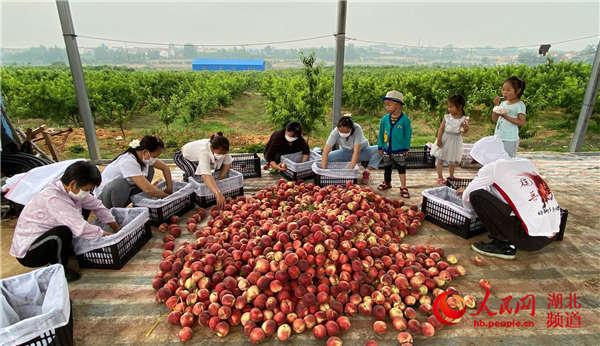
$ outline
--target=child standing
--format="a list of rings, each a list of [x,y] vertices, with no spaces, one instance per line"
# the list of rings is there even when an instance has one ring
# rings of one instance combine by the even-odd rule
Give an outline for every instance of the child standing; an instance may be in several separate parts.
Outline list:
[[[448,98],[447,105],[448,113],[444,117],[440,125],[437,136],[437,145],[440,149],[436,159],[436,166],[438,177],[438,184],[442,185],[446,183],[443,177],[443,164],[446,163],[449,167],[449,177],[453,179],[454,175],[455,167],[460,163],[463,152],[463,146],[462,133],[466,133],[469,129],[468,122],[468,118],[464,116],[465,98],[461,95],[454,95]]]
[[[410,198],[406,183],[406,154],[410,147],[412,132],[411,123],[407,115],[403,113],[403,94],[395,90],[391,90],[382,99],[388,113],[383,116],[380,122],[380,126],[378,138],[378,150],[383,159],[385,168],[384,173],[384,182],[377,187],[382,191],[391,188],[392,169],[396,168],[400,176],[401,184],[400,193],[403,198]]]
[[[519,127],[526,125],[526,105],[519,99],[522,97],[525,87],[525,82],[517,77],[513,76],[504,81],[502,89],[502,94],[505,100],[500,103],[500,97],[496,96],[494,100],[494,108],[492,114],[492,121],[497,122],[495,129],[495,134],[503,141],[504,147],[509,156],[515,158],[519,142]]]

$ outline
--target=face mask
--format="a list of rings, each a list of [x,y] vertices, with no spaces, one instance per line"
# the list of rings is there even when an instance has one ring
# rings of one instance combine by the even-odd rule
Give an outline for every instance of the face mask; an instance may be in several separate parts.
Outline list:
[[[69,191],[69,195],[73,198],[77,200],[80,200],[88,196],[90,193],[89,191],[85,191],[81,189],[80,190],[77,194],[76,194],[71,191]]]
[[[214,154],[214,157],[216,161],[220,160],[221,159],[226,155],[223,154]]]
[[[295,137],[291,137],[287,135],[285,135],[286,140],[289,142],[293,142],[297,140],[299,138]]]
[[[149,153],[148,158],[144,158],[144,156],[142,160],[146,166],[152,166],[156,162],[156,158],[153,158]]]
[[[343,133],[339,132],[339,135],[343,138],[348,138],[351,134],[350,132],[346,133]]]

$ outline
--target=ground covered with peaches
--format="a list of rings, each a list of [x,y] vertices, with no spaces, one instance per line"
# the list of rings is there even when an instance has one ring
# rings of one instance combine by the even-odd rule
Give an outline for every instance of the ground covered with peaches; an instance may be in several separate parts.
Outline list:
[[[404,238],[417,233],[425,217],[416,205],[404,205],[402,201],[387,199],[366,187],[352,184],[320,187],[310,183],[294,183],[280,180],[276,185],[260,190],[256,194],[229,200],[223,209],[198,210],[186,221],[173,216],[170,224],[161,224],[159,230],[164,233],[163,257],[152,283],[156,293],[156,300],[166,308],[165,319],[179,328],[178,337],[183,342],[192,339],[195,328],[210,328],[218,337],[225,337],[235,328],[241,329],[253,344],[274,338],[284,341],[299,333],[310,333],[330,345],[341,345],[344,332],[350,329],[353,316],[362,315],[373,319],[372,328],[376,334],[395,335],[399,345],[411,345],[417,336],[431,337],[440,329],[457,322],[442,314],[442,320],[434,312],[434,298],[445,292],[445,302],[454,312],[475,307],[475,297],[462,295],[449,283],[466,273],[455,257],[444,253],[444,249],[429,245],[406,244]],[[192,240],[178,241],[183,229],[193,234]],[[363,340],[366,345],[377,345],[377,340]]]

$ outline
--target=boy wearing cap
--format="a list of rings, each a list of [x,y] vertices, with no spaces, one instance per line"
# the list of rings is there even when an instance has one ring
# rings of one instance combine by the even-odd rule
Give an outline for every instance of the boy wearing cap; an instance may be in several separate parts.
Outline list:
[[[383,116],[380,122],[380,126],[378,138],[378,146],[379,154],[383,157],[384,167],[384,182],[378,186],[379,190],[383,191],[391,188],[392,169],[396,168],[399,174],[401,183],[400,193],[403,198],[410,198],[406,183],[406,154],[410,147],[412,132],[411,124],[409,118],[403,111],[403,95],[399,91],[393,90],[387,93],[382,99],[388,113]]]

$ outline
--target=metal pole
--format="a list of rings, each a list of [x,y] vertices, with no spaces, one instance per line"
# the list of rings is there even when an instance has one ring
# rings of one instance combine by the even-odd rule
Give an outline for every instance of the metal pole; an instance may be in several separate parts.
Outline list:
[[[594,107],[599,85],[600,73],[600,42],[599,40],[596,50],[595,56],[589,81],[585,93],[583,102],[576,127],[570,146],[570,152],[580,152],[583,145],[585,134],[587,130],[589,120],[593,112]]]
[[[341,115],[342,96],[343,78],[344,57],[345,45],[345,30],[346,24],[347,0],[338,0],[338,15],[336,41],[336,60],[335,64],[334,87],[333,114],[332,113],[333,127],[335,127]]]
[[[57,7],[63,33],[67,54],[75,88],[78,105],[81,119],[83,123],[90,158],[95,161],[100,158],[100,154],[95,131],[95,127],[93,118],[91,114],[87,92],[83,74],[82,66],[77,44],[69,3],[67,0],[56,0]]]

